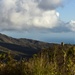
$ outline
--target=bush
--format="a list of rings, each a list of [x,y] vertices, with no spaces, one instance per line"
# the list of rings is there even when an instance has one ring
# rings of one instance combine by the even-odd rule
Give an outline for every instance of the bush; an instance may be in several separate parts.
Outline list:
[[[75,75],[75,61],[74,63],[75,57],[74,52],[74,48],[72,47],[65,48],[63,45],[63,47],[59,46],[55,46],[57,47],[53,48],[54,52],[53,50],[51,53],[52,47],[50,51],[50,47],[49,49],[42,50],[42,51],[40,54],[36,54],[32,57],[34,58],[31,58],[28,60],[23,59],[23,60],[18,61],[14,59],[13,58],[11,54],[9,52],[7,55],[3,54],[0,55],[0,75]],[[64,60],[61,62],[59,61]],[[53,52],[55,53],[52,53]]]

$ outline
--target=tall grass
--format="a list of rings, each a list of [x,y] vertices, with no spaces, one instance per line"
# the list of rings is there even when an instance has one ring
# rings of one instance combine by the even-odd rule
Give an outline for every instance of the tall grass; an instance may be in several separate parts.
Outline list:
[[[38,54],[33,55],[33,58],[31,58],[28,60],[25,59],[18,61],[14,59],[13,58],[10,53],[7,55],[1,54],[0,57],[0,75],[75,75],[75,55],[74,51],[75,53],[75,49],[74,47],[64,48],[66,47],[61,48],[63,47],[57,47],[57,46],[51,49],[49,49],[41,50],[43,51]],[[51,54],[51,50],[55,50],[52,52]],[[62,54],[59,54],[60,53]]]

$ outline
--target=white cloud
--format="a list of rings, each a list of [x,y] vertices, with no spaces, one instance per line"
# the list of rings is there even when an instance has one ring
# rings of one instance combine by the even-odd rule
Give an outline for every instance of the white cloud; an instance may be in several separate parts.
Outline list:
[[[62,22],[59,17],[59,14],[56,10],[57,7],[61,6],[63,0],[0,0],[0,30],[6,30],[4,31],[10,30],[8,31],[15,30],[26,30],[24,31],[28,30],[35,29],[39,30],[39,28],[44,29],[49,29],[51,31],[75,31],[75,22],[74,24],[72,23],[71,23],[67,25],[66,23],[62,23]]]
[[[73,20],[71,20],[71,21],[67,23],[67,28],[74,32],[75,32],[75,21]]]
[[[11,21],[14,25],[17,25],[21,27],[25,27],[25,26],[28,27],[28,26],[30,27],[33,26],[33,27],[45,27],[45,28],[52,28],[55,27],[58,22],[59,19],[59,17],[56,11],[53,10],[53,11],[44,11],[42,12],[41,11],[37,14],[33,12],[32,14],[24,13],[22,14],[22,13],[17,13],[15,12],[15,13],[12,13],[11,18],[10,19]],[[27,12],[31,13],[30,11]],[[34,15],[32,15],[34,13]],[[40,14],[38,15],[38,14]],[[27,26],[26,26],[27,25]]]
[[[7,30],[14,29],[12,30],[16,29],[15,30],[27,29],[32,27],[43,28],[51,28],[56,27],[59,21],[59,13],[54,10],[46,10],[46,11],[41,9],[38,7],[39,3],[37,0],[1,0],[0,3],[0,8],[1,6],[0,10],[1,8],[0,13],[0,29]]]

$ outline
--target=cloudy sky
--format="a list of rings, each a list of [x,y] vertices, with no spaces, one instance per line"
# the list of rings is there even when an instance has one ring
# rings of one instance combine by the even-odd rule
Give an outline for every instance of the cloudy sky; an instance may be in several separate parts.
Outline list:
[[[8,35],[13,37],[20,38],[28,38],[42,41],[49,42],[54,42],[58,43],[64,41],[66,43],[74,43],[75,33],[75,0],[0,0],[0,32]]]

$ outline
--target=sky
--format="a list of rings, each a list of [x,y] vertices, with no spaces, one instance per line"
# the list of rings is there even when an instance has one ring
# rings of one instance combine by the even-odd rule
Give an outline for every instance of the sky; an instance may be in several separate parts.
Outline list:
[[[62,42],[75,44],[75,0],[0,0],[0,33],[7,34],[5,35],[11,36],[17,38],[27,38],[37,40],[48,42],[58,43]]]
[[[57,10],[60,14],[62,20],[67,22],[73,20],[75,20],[75,14],[74,16],[75,12],[75,9],[74,11],[75,7],[75,0],[67,0],[67,1],[62,8],[57,9]]]

